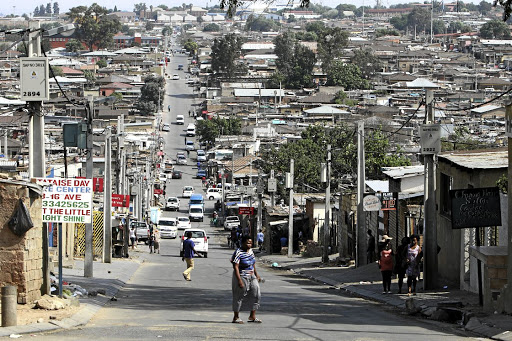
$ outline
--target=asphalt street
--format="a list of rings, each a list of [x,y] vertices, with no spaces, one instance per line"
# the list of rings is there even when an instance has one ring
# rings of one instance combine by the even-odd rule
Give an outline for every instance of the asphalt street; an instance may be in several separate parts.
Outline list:
[[[240,325],[232,323],[231,294],[232,267],[228,259],[233,251],[226,247],[226,233],[219,228],[209,227],[209,214],[203,223],[193,222],[191,226],[204,228],[210,236],[208,258],[198,258],[189,283],[182,276],[185,265],[179,256],[179,238],[161,240],[161,254],[149,254],[149,260],[142,264],[130,281],[118,294],[118,301],[109,303],[97,313],[87,326],[37,336],[38,340],[150,340],[158,338],[166,340],[397,340],[454,340],[472,338],[455,329],[447,329],[435,324],[411,318],[378,304],[340,294],[339,290],[294,275],[288,272],[259,266],[259,275],[267,281],[261,285],[262,297],[261,308],[257,314],[263,324],[246,323]],[[171,59],[168,74],[180,74],[180,80],[168,80],[167,93],[164,103],[163,122],[171,123],[171,132],[162,132],[165,139],[165,152],[172,157],[179,151],[184,149],[185,131],[187,124],[194,120],[187,115],[193,101],[192,88],[187,86],[184,71],[177,71],[177,64],[187,65],[187,58],[182,54]],[[187,215],[188,199],[181,199],[181,190],[184,185],[193,185],[199,193],[203,191],[200,180],[195,179],[195,153],[191,151],[188,166],[176,166],[185,173],[182,180],[167,180],[167,196],[180,196],[182,206],[179,212],[164,212],[164,216]],[[175,125],[176,114],[185,115],[185,126]],[[207,212],[213,211],[213,201],[206,201]],[[249,311],[243,311],[240,317],[246,322]],[[170,103],[171,113],[166,111]],[[140,243],[139,248],[147,248]]]

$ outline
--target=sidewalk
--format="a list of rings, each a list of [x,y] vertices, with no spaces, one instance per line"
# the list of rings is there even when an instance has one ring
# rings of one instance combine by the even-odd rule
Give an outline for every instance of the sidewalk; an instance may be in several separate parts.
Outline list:
[[[335,287],[352,295],[379,302],[413,314],[440,321],[446,322],[454,317],[458,316],[457,320],[463,320],[465,330],[491,339],[512,341],[512,316],[500,314],[490,314],[483,312],[478,303],[478,295],[469,292],[447,287],[436,291],[423,291],[423,281],[418,282],[417,295],[412,297],[412,305],[410,298],[406,294],[398,295],[397,278],[392,281],[392,294],[383,294],[382,279],[380,272],[376,263],[366,265],[358,268],[335,265],[334,262],[324,266],[321,262],[321,257],[305,258],[299,255],[293,255],[292,259],[284,255],[275,254],[271,255],[256,252],[256,256],[263,262],[272,267],[273,263],[278,263],[278,268],[292,271],[297,274]],[[407,286],[405,282],[402,291],[406,292]],[[330,260],[335,259],[337,255],[331,255]],[[410,309],[419,310],[414,313]]]
[[[84,260],[75,260],[73,269],[63,268],[63,280],[67,282],[79,285],[88,291],[95,291],[98,289],[102,289],[106,291],[105,295],[88,296],[80,299],[80,310],[70,317],[59,320],[51,320],[47,322],[0,328],[0,337],[8,336],[12,334],[31,334],[52,331],[60,329],[67,329],[87,324],[92,317],[110,300],[115,296],[118,292],[130,279],[147,257],[147,253],[130,250],[130,259],[117,258],[113,258],[111,263],[104,263],[95,261],[93,265],[93,278],[84,278]]]

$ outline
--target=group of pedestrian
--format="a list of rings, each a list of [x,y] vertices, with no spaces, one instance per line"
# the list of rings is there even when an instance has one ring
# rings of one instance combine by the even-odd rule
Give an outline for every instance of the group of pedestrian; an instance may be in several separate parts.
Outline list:
[[[416,295],[416,289],[417,283],[420,273],[420,263],[422,256],[422,250],[418,243],[420,237],[416,235],[402,238],[401,243],[397,248],[396,253],[392,250],[391,242],[392,238],[387,235],[383,235],[379,244],[379,250],[378,265],[382,276],[383,290],[383,294],[391,294],[391,280],[394,273],[398,278],[398,294],[402,293],[404,278],[407,278],[407,296]],[[369,240],[373,239],[373,244],[375,248],[375,239],[370,230],[368,230]],[[367,251],[368,257],[372,256],[369,247]]]

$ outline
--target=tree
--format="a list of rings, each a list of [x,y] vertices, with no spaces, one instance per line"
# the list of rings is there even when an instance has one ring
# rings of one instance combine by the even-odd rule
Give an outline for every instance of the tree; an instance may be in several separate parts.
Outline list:
[[[210,23],[210,24],[205,25],[203,29],[204,32],[216,32],[220,31],[220,26],[218,24],[214,23]]]
[[[105,59],[100,59],[96,62],[96,66],[97,64],[99,68],[103,68],[107,67],[107,63]]]
[[[61,14],[60,13],[60,8],[58,2],[55,2],[53,5],[53,13],[57,15]]]
[[[364,49],[359,49],[354,51],[354,56],[352,59],[352,63],[358,66],[361,72],[362,77],[366,79],[370,79],[374,74],[382,68],[382,64],[380,60],[373,52],[369,47]]]
[[[75,39],[71,39],[66,43],[65,47],[67,52],[75,52],[75,53],[81,50],[82,50],[83,46],[81,42]]]
[[[313,68],[316,62],[316,58],[313,51],[298,42],[293,33],[285,32],[274,39],[275,48],[274,51],[278,58],[276,61],[276,65],[279,73],[274,76],[269,82],[274,86],[279,85],[277,81],[284,83],[285,86],[289,88],[299,88],[308,87],[313,84],[312,74]]]
[[[39,16],[44,16],[46,14],[46,10],[45,6],[41,4],[39,7]]]
[[[228,119],[226,119],[215,117],[210,120],[202,120],[196,122],[196,132],[201,142],[206,144],[209,147],[214,145],[215,139],[222,135],[238,135],[242,133],[242,122],[240,118],[236,117],[231,117]]]
[[[134,11],[139,17],[141,16],[141,12],[144,12],[144,16],[145,14],[146,9],[147,11],[147,7],[145,3],[137,3],[139,4],[134,4]]]
[[[116,12],[118,12],[118,9],[116,5],[115,5],[113,9],[114,14]]]
[[[166,26],[162,29],[162,35],[165,36],[170,36],[172,33],[172,29],[170,27]]]
[[[480,36],[485,39],[502,39],[506,38],[506,39],[510,38],[510,30],[507,24],[499,20],[491,20],[481,26],[480,31]]]
[[[39,6],[36,6],[33,12],[33,16],[35,17],[40,16],[40,11]]]
[[[247,19],[245,29],[249,31],[256,31],[263,32],[274,31],[278,30],[278,25],[274,20],[265,18],[264,16],[260,15],[255,15],[251,14]]]
[[[154,23],[150,21],[147,21],[145,26],[145,30],[148,31],[152,31],[154,28]]]
[[[320,21],[314,21],[316,22],[311,22],[306,24],[305,28],[307,32],[313,32],[317,35],[319,35],[326,28],[324,23]]]
[[[492,10],[492,4],[483,0],[478,5],[479,10],[482,15],[485,15]]]
[[[441,20],[435,19],[437,20],[433,20],[432,26],[434,35],[435,34],[440,34],[445,33],[446,28],[445,23]]]
[[[75,22],[78,26],[75,32],[77,33],[78,39],[86,44],[91,52],[95,47],[100,48],[105,48],[111,46],[113,43],[113,37],[122,27],[117,17],[107,15],[108,13],[106,9],[95,3],[90,6],[91,7],[81,6],[71,8],[68,14],[71,20]]]
[[[352,106],[357,105],[357,100],[353,100],[348,98],[347,94],[342,90],[339,90],[335,95],[335,103],[339,104],[343,104],[348,106]]]
[[[327,72],[327,85],[343,86],[345,90],[364,89],[368,89],[369,85],[368,81],[363,78],[361,71],[357,65],[353,64],[347,64],[343,62],[338,60],[333,62]]]
[[[236,34],[232,33],[226,35],[221,38],[217,38],[215,39],[211,48],[211,66],[214,73],[228,77],[233,77],[238,73],[240,73],[244,70],[239,61],[241,54],[241,47],[244,41],[242,37]]]
[[[378,38],[384,36],[400,36],[400,34],[398,30],[394,29],[377,29],[376,32],[376,38]]]
[[[144,79],[144,84],[141,89],[141,94],[136,104],[136,108],[143,114],[147,115],[156,112],[161,109],[163,100],[165,95],[165,78],[151,75]]]
[[[412,11],[408,14],[407,19],[407,24],[410,29],[414,31],[415,27],[417,31],[429,31],[430,25],[430,16],[431,14],[429,10],[419,7],[414,7]]]
[[[470,32],[472,31],[471,27],[468,25],[463,24],[461,21],[451,21],[447,29],[449,33],[455,33],[459,32],[463,33]]]
[[[198,47],[198,45],[196,42],[189,39],[183,45],[184,49],[191,54],[195,55],[197,51]]]
[[[52,14],[52,5],[49,1],[49,3],[47,3],[46,8],[46,13],[48,14]]]
[[[65,75],[64,74],[62,68],[58,66],[52,66],[51,69],[53,73],[53,76],[57,77],[57,76],[61,77]]]
[[[89,87],[94,86],[96,81],[96,77],[94,72],[90,70],[84,70],[83,72],[84,78],[85,78],[87,82],[87,86]]]
[[[347,31],[345,31],[338,27],[332,28],[326,28],[318,34],[318,43],[317,52],[318,56],[322,63],[322,70],[325,72],[329,70],[331,63],[343,55],[343,48],[348,45],[348,37],[349,35]]]
[[[407,15],[403,15],[396,17],[392,17],[390,20],[390,24],[396,29],[402,31],[406,29],[407,27]]]

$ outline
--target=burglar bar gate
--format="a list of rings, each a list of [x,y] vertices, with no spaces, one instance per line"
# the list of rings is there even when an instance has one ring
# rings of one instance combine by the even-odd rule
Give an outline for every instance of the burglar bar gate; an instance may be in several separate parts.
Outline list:
[[[103,249],[103,212],[95,211],[93,214],[93,256],[102,257]],[[85,253],[85,224],[75,224],[75,234],[74,253],[75,257],[84,257]]]

